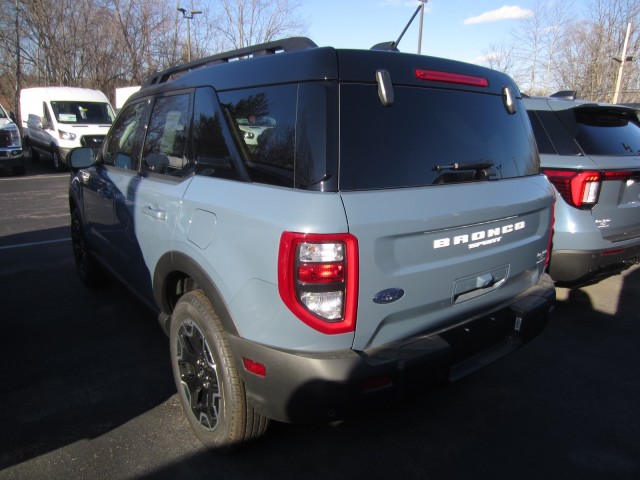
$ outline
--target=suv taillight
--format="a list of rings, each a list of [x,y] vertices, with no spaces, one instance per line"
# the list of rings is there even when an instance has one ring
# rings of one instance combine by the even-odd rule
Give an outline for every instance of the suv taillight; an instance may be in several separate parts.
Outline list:
[[[633,177],[635,173],[628,171],[607,171],[603,172],[593,171],[583,171],[546,169],[542,171],[556,188],[564,200],[571,205],[578,208],[591,208],[597,203],[602,181],[614,180],[623,181]]]
[[[309,234],[290,232],[284,232],[281,237],[278,264],[278,284],[280,296],[289,309],[301,320],[311,327],[325,334],[336,334],[354,331],[356,318],[358,282],[358,246],[356,237],[349,234]]]
[[[577,208],[592,208],[597,202],[601,184],[602,174],[596,171],[551,170],[544,170],[543,172],[555,187],[560,195],[568,204]]]

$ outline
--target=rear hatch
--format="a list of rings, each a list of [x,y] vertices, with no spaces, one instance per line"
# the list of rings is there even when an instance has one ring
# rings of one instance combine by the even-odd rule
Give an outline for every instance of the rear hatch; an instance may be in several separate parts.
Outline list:
[[[340,88],[340,189],[351,233],[359,239],[359,298],[354,349],[360,350],[402,339],[417,333],[434,332],[503,306],[537,282],[543,272],[551,225],[553,197],[549,183],[539,172],[539,162],[530,126],[516,88],[507,77],[492,78],[488,85],[462,85],[448,80],[476,81],[470,77],[443,75],[446,81],[402,82],[395,71],[389,71],[390,83],[342,82]]]
[[[543,168],[557,171],[578,170],[585,172],[583,176],[584,182],[579,184],[587,193],[578,199],[572,198],[576,194],[568,184],[564,188],[561,180],[555,180],[556,187],[570,205],[590,210],[603,238],[613,241],[620,241],[640,237],[640,124],[637,110],[611,105],[583,104],[577,107],[555,111],[536,112],[540,125],[544,127],[550,142],[540,142],[540,149],[543,154]]]

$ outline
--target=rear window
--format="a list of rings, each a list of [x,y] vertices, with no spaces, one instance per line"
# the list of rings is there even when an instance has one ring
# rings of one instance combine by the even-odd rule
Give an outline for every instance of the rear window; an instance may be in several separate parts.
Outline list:
[[[533,136],[522,105],[515,114],[507,113],[502,97],[494,95],[413,87],[394,87],[395,100],[392,106],[384,107],[379,100],[376,85],[342,84],[340,95],[341,114],[340,119],[340,190],[378,189],[422,186],[483,180],[496,180],[538,174],[539,162]],[[445,167],[457,164],[493,166],[482,168],[458,171]]]
[[[597,109],[575,109],[575,121],[577,129],[576,140],[586,154],[601,155],[636,155],[640,153],[640,127],[637,116],[617,111]]]
[[[544,111],[530,112],[536,136],[541,153],[548,153],[564,155],[573,155],[581,153],[588,155],[615,155],[620,156],[640,154],[640,125],[636,112],[598,107],[582,107],[573,109],[557,111]]]

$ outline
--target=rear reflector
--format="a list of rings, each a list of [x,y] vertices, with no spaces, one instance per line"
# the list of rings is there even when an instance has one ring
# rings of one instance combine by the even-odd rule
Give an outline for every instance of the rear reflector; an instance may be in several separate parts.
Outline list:
[[[365,393],[371,392],[383,389],[392,386],[392,379],[388,376],[382,376],[384,377],[373,378],[365,380],[362,385],[362,391]]]
[[[601,255],[606,256],[610,255],[614,255],[619,254],[624,252],[626,250],[623,248],[619,248],[617,249],[605,250],[601,252]]]
[[[486,78],[454,73],[420,69],[415,69],[415,76],[421,80],[455,84],[479,87],[484,88],[488,87],[488,81]]]
[[[259,376],[264,377],[266,376],[266,367],[265,365],[247,358],[243,357],[242,359],[245,370],[246,370]]]

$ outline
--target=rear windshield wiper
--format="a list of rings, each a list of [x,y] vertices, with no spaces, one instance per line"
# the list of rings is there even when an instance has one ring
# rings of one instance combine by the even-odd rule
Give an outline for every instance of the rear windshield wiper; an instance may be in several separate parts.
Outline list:
[[[458,163],[454,163],[446,165],[440,165],[436,166],[431,170],[439,172],[443,170],[450,170],[465,171],[474,170],[478,172],[494,166],[493,162],[488,161],[486,162],[474,162]]]

